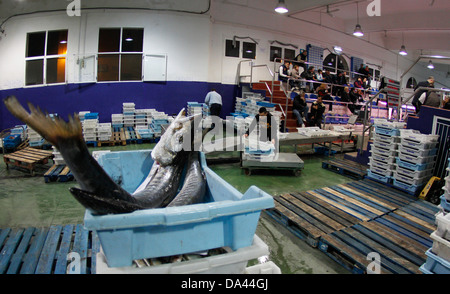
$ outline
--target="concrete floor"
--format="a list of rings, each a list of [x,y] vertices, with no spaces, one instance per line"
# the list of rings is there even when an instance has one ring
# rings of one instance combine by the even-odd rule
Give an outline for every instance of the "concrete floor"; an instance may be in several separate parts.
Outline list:
[[[0,155],[0,228],[15,227],[47,227],[53,225],[74,224],[83,223],[85,209],[73,198],[67,189],[78,184],[73,181],[64,183],[54,182],[48,183],[44,182],[43,174],[51,167],[52,163],[39,166],[34,177],[30,176],[29,172],[15,168],[7,169]],[[207,156],[207,159],[229,157],[230,163],[210,164],[211,169],[241,192],[245,192],[251,185],[255,185],[270,194],[275,195],[297,191],[302,191],[349,182],[350,179],[321,168],[321,163],[324,157],[320,156],[309,155],[311,146],[306,146],[301,157],[305,164],[304,169],[300,177],[293,176],[291,172],[276,171],[269,171],[253,172],[251,176],[246,176],[238,164],[231,161],[235,154],[219,154]],[[316,248],[311,247],[294,235],[263,212],[258,225],[256,233],[269,247],[271,260],[280,267],[282,273],[289,274],[343,273],[350,273]],[[147,149],[151,149],[154,144],[133,144],[125,146],[104,147],[90,148],[90,150],[109,150],[113,151]]]

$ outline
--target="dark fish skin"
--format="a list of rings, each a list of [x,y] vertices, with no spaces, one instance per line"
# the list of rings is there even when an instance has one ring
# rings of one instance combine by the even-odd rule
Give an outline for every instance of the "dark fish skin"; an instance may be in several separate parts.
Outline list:
[[[70,191],[79,202],[95,214],[118,213],[130,212],[139,209],[144,209],[167,205],[175,196],[178,188],[186,156],[185,152],[180,152],[173,164],[164,168],[159,168],[146,188],[133,196],[113,181],[110,177],[90,154],[82,135],[82,127],[77,115],[70,117],[68,123],[59,118],[53,120],[29,103],[30,113],[26,111],[14,96],[6,97],[4,102],[9,111],[41,135],[58,149],[74,176],[81,189],[71,189]]]
[[[181,177],[187,157],[187,153],[182,151],[178,153],[172,164],[167,166],[159,166],[158,169],[150,182],[142,191],[133,195],[138,203],[146,208],[164,207],[173,200],[176,195],[180,185]]]
[[[187,205],[198,203],[202,202],[205,194],[206,188],[206,178],[202,170],[201,165],[199,159],[199,152],[191,151],[193,152],[189,152],[189,156],[187,164],[188,167],[183,185],[180,191],[170,203],[167,207],[171,207]]]

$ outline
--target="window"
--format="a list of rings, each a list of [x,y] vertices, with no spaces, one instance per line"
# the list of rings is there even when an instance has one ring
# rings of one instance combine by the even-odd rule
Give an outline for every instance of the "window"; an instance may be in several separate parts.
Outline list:
[[[329,69],[331,73],[336,73],[336,69],[341,70],[348,71],[349,67],[347,61],[341,56],[337,55],[333,53],[329,53],[331,54],[327,55],[323,62],[323,65],[324,69]]]
[[[271,46],[270,47],[270,61],[272,61],[272,62],[277,58],[282,58],[282,49],[281,47]],[[280,62],[278,59],[277,62]]]
[[[294,60],[296,55],[296,54],[295,50],[291,49],[289,49],[285,48],[284,51],[284,58],[290,60]]]
[[[66,61],[68,34],[68,30],[59,30],[55,31],[27,33],[26,60],[25,86],[60,83],[64,83],[66,78]]]
[[[256,43],[243,42],[243,58],[254,59],[255,59],[256,55]]]
[[[415,78],[414,77],[410,77],[407,82],[406,87],[406,88],[410,88],[413,89],[417,86],[417,82]]]
[[[235,57],[239,58],[240,46],[240,41],[226,40],[225,56],[231,57]]]
[[[99,30],[98,59],[98,81],[125,81],[142,80],[143,37],[143,28],[102,28]]]

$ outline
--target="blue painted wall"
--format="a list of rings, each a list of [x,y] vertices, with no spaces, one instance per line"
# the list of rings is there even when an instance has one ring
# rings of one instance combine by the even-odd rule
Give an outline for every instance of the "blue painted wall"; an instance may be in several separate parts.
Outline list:
[[[49,113],[58,113],[62,118],[66,119],[68,115],[82,111],[98,112],[100,122],[111,122],[111,114],[122,113],[122,102],[134,102],[136,109],[154,108],[159,111],[163,111],[169,115],[176,114],[191,101],[203,102],[208,91],[213,87],[223,96],[223,102],[222,117],[229,115],[234,109],[235,98],[238,94],[239,88],[235,85],[227,85],[218,83],[196,82],[170,81],[165,83],[126,82],[116,83],[73,84],[12,89],[0,91],[1,100],[11,95],[15,95],[23,105],[29,101]],[[22,123],[10,114],[2,102],[0,108],[0,130],[6,129]]]

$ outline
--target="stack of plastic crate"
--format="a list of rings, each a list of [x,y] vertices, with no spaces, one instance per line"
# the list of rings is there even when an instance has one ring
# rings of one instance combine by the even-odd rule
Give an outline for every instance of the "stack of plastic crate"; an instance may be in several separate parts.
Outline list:
[[[396,159],[396,170],[394,173],[394,186],[402,189],[414,194],[425,185],[432,175],[435,162],[435,156],[437,152],[437,147],[439,135],[430,135],[422,134],[415,130],[402,130],[400,133],[400,137],[401,141],[398,145],[398,156]]]
[[[80,121],[84,121],[86,113],[87,114],[91,112],[89,111],[80,111],[78,114]]]
[[[98,117],[98,113],[86,113],[82,122],[83,136],[85,141],[88,142],[96,142],[97,140],[97,133]]]
[[[169,124],[169,122],[168,115],[163,112],[160,112],[155,110],[151,112],[151,121],[149,129],[151,129],[155,137],[160,137],[162,131],[161,126],[164,125]]]
[[[426,251],[427,259],[425,263],[419,268],[423,273],[432,274],[450,274],[450,197],[450,158],[449,160],[447,171],[447,175],[445,178],[445,183],[443,189],[444,193],[441,197],[440,212],[436,214],[436,221],[437,229],[430,236],[433,241],[432,247]]]
[[[29,141],[29,145],[32,147],[42,146],[45,140],[41,135],[31,128],[29,127],[28,126],[27,131]]]
[[[121,128],[123,127],[123,114],[112,114],[111,117],[111,121],[112,127],[116,127]]]
[[[100,141],[108,141],[111,139],[112,133],[112,124],[110,123],[98,123],[97,126],[97,139]]]
[[[126,102],[124,103],[123,104],[123,122],[125,127],[131,126],[134,127],[135,123],[135,104],[130,102]]]
[[[65,164],[64,158],[62,156],[60,152],[59,152],[55,146],[52,146],[53,152],[53,162],[57,165],[61,165]]]
[[[198,114],[202,114],[203,117],[203,113],[204,103],[196,102],[187,102],[187,115],[190,116]]]
[[[147,110],[145,109],[135,109],[135,121],[134,123],[135,129],[141,128],[140,129],[144,128],[148,128],[147,114]]]
[[[391,122],[385,119],[374,119],[374,127],[375,129],[373,137],[373,143],[370,150],[371,155],[369,158],[369,162],[368,177],[375,180],[388,184],[392,183],[392,177],[395,171],[395,160],[397,153],[397,144],[400,140],[399,136],[400,134],[400,130],[405,127],[405,123]]]

